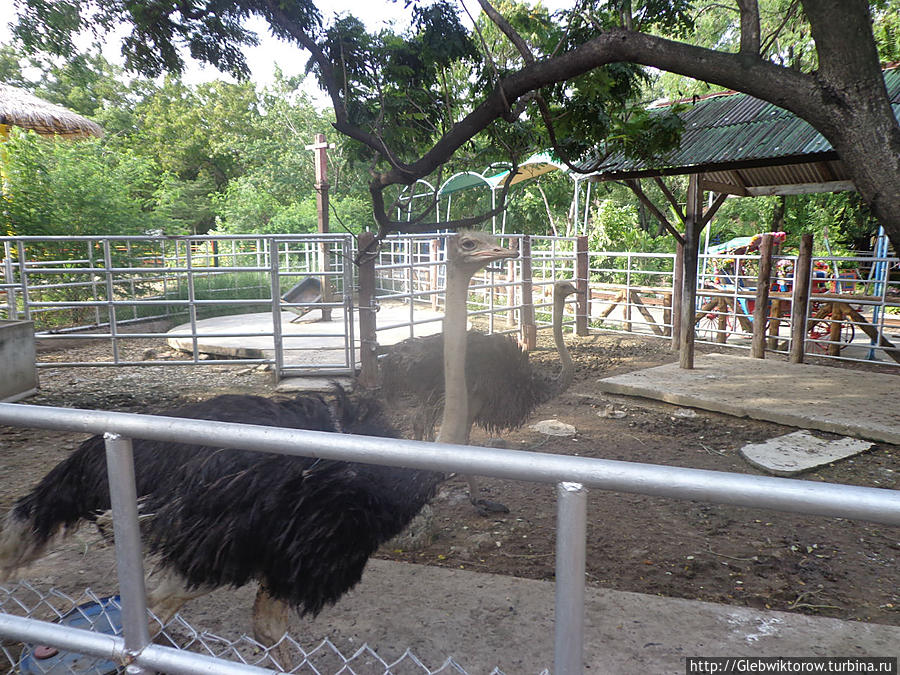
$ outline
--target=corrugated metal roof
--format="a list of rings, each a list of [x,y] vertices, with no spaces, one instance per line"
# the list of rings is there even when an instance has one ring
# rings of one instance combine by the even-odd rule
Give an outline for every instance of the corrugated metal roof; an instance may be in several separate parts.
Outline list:
[[[654,160],[631,159],[622,154],[611,155],[595,169],[605,179],[641,175],[712,172],[725,167],[736,168],[745,163],[749,167],[784,163],[831,161],[835,157],[830,143],[807,122],[791,113],[768,102],[737,92],[727,92],[700,99],[690,108],[680,115],[685,125],[680,146],[669,153]],[[885,82],[895,115],[900,119],[900,68],[885,70]],[[807,168],[805,179],[794,175],[783,175],[781,179],[812,183],[830,180],[842,180],[847,176],[839,164],[823,176]],[[748,184],[766,185],[751,180]],[[786,173],[795,174],[795,167]]]

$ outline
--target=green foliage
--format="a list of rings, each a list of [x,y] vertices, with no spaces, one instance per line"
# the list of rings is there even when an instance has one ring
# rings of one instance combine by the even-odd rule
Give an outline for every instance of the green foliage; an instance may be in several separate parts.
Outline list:
[[[589,244],[592,250],[603,251],[623,251],[651,253],[665,253],[674,252],[674,244],[672,238],[666,235],[655,236],[641,227],[638,209],[635,204],[608,198],[596,200],[592,207],[591,216],[594,225],[589,238]]]
[[[7,178],[5,188],[11,233],[17,235],[137,234],[163,228],[174,228],[160,215],[152,210],[155,169],[152,163],[132,152],[124,151],[110,153],[102,140],[78,142],[57,142],[14,130],[8,143],[5,163]]]

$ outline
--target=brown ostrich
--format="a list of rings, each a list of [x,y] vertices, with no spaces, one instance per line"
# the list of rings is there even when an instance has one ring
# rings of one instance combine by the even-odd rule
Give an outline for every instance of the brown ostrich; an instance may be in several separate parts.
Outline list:
[[[559,372],[553,377],[535,369],[528,356],[511,337],[500,335],[486,335],[472,330],[465,335],[465,380],[467,407],[463,428],[442,432],[441,437],[446,442],[468,443],[472,425],[477,425],[492,434],[520,427],[537,406],[568,387],[574,375],[574,367],[562,336],[562,321],[566,297],[577,290],[569,281],[554,283],[553,332],[561,363]],[[389,400],[404,396],[414,400],[413,434],[416,439],[431,439],[444,403],[445,339],[448,329],[459,332],[466,320],[451,315],[452,301],[449,289],[444,334],[409,339],[388,348],[382,358],[382,388]],[[478,498],[478,486],[474,477],[468,477],[471,502],[484,511],[506,511],[506,506]],[[448,290],[453,274],[459,275],[452,257],[448,255]],[[451,359],[459,359],[459,355],[450,353]]]

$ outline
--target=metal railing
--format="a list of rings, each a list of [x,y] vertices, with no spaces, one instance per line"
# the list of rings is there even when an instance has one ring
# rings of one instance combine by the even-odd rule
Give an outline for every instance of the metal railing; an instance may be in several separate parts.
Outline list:
[[[354,240],[350,235],[236,236],[222,237],[40,237],[2,238],[4,256],[0,270],[0,319],[34,319],[38,338],[49,341],[84,339],[109,342],[110,359],[102,362],[55,362],[51,365],[216,365],[232,361],[200,356],[196,340],[208,337],[196,329],[196,320],[210,314],[268,312],[291,308],[277,298],[301,277],[321,272],[323,258],[328,261],[324,275],[335,290],[332,307],[348,312],[357,286]],[[578,311],[584,316],[584,330],[611,330],[671,338],[673,285],[676,274],[675,255],[586,250],[578,247],[579,238],[505,235],[502,242],[530,251],[527,255],[481,272],[472,280],[468,315],[489,332],[516,332],[533,320],[538,328],[550,326],[550,287],[556,279],[573,279],[589,290]],[[828,291],[811,296],[805,335],[806,352],[825,358],[855,361],[879,360],[894,366],[900,327],[900,284],[888,271],[900,267],[896,257],[817,258],[813,287]],[[443,309],[444,235],[393,235],[382,242],[376,264],[377,303],[401,302],[408,313],[392,323],[379,322],[378,331],[405,328],[409,336],[420,334],[419,325],[435,331]],[[698,278],[698,341],[749,349],[758,255],[701,255]],[[191,349],[186,355],[161,361],[128,360],[119,352],[126,341],[142,338],[167,339],[168,334],[142,323],[152,319],[186,322]],[[790,290],[792,256],[775,256],[772,281],[783,290],[773,289],[767,350],[786,353],[791,349]],[[344,370],[352,370],[359,344],[349,336]],[[279,359],[260,355],[247,362],[276,364]],[[252,333],[279,341],[275,325],[269,333]],[[731,261],[732,273],[722,275],[723,261]],[[836,303],[842,308],[837,316],[828,310]],[[232,337],[252,335],[237,330]]]
[[[558,675],[583,673],[586,510],[586,488],[591,488],[845,518],[900,525],[900,491],[696,469],[522,451],[441,444],[135,414],[6,404],[0,404],[0,424],[105,434],[124,629],[123,637],[96,634],[60,625],[0,613],[0,635],[17,640],[42,643],[131,665],[128,672],[229,673],[248,675],[267,671],[149,643],[131,439],[138,438],[431,470],[471,474],[558,485],[557,560],[554,671]]]

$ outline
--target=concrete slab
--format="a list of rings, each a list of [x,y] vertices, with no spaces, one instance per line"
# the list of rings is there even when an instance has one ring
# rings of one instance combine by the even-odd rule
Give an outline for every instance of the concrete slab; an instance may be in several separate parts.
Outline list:
[[[372,559],[359,585],[315,619],[293,619],[289,633],[307,650],[326,637],[347,657],[366,643],[389,663],[401,658],[408,649],[432,671],[451,659],[468,674],[488,675],[495,667],[508,675],[536,674],[553,668],[555,583]],[[591,672],[604,675],[683,674],[687,656],[897,656],[900,643],[900,628],[694,601],[592,588],[586,593],[585,664]],[[225,611],[235,615],[222,617],[227,624],[248,632],[253,590],[246,588],[240,591],[246,602],[233,603]],[[199,599],[187,607],[202,612],[199,604],[209,600]],[[203,625],[187,613],[182,613],[196,628]]]
[[[675,363],[602,379],[598,386],[606,392],[637,396],[744,417],[749,417],[807,429],[816,429],[873,441],[900,444],[900,406],[896,405],[900,391],[900,377],[896,375],[854,371],[822,366],[789,363],[773,359],[760,359],[722,354],[697,355],[693,370],[683,370]]]
[[[321,312],[315,311],[295,323],[290,320],[298,318],[296,314],[286,311],[281,313],[281,326],[283,338],[285,365],[342,366],[346,364],[345,339],[348,329],[341,312],[333,311],[331,321],[318,320]],[[197,333],[204,336],[197,339],[199,352],[220,356],[251,359],[274,358],[273,321],[270,312],[214,317],[196,322]],[[409,322],[409,307],[401,304],[384,304],[376,314],[379,344],[389,345],[410,337]],[[441,332],[443,314],[416,308],[416,318],[417,324],[414,328],[416,337]],[[167,334],[167,344],[174,349],[192,352],[191,324],[187,323],[172,328]],[[354,312],[354,335],[356,339],[357,363],[359,358],[359,338],[358,313]]]
[[[873,443],[857,439],[843,438],[830,441],[819,438],[805,430],[795,432],[774,438],[761,443],[749,444],[740,449],[740,453],[749,463],[769,473],[784,476],[791,476],[859,454],[871,448]]]

